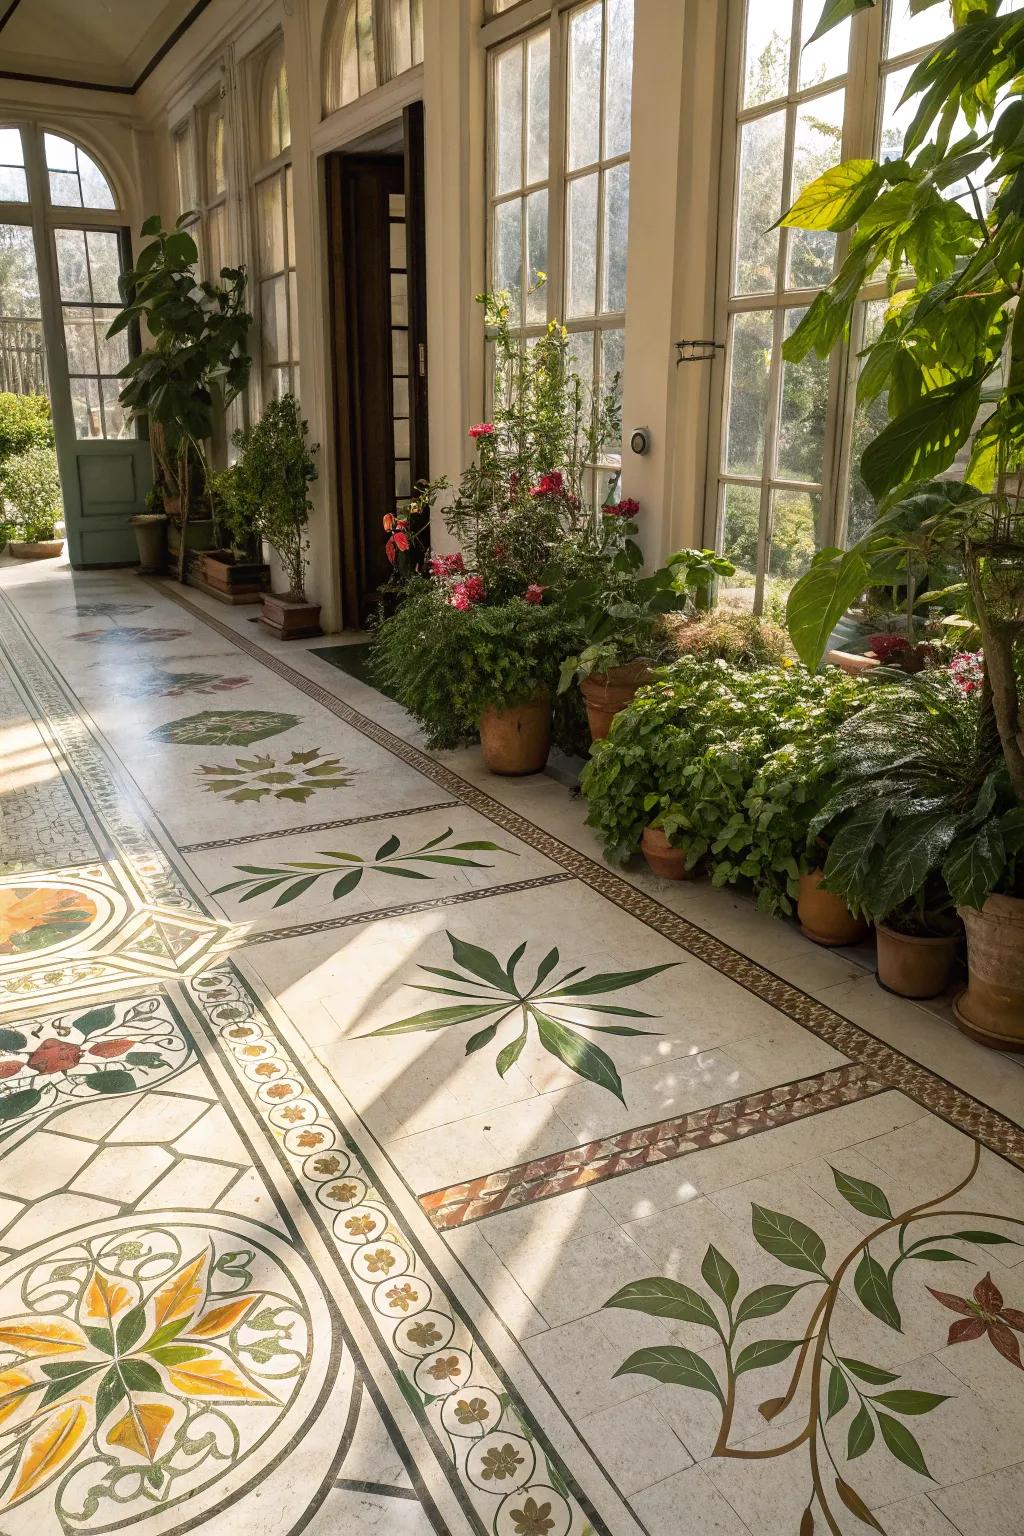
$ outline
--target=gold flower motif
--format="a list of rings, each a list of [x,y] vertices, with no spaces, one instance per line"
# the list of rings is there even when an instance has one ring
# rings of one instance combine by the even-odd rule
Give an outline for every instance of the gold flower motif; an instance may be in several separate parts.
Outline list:
[[[502,1481],[515,1475],[518,1467],[524,1464],[525,1458],[521,1456],[513,1444],[508,1443],[500,1447],[493,1447],[484,1453],[482,1460],[482,1475],[485,1480],[493,1479]]]
[[[440,1332],[431,1321],[421,1321],[408,1329],[408,1339],[417,1347],[427,1349],[438,1343],[442,1336]]]
[[[479,1397],[475,1397],[471,1399],[459,1399],[455,1407],[455,1415],[459,1423],[465,1426],[484,1423],[490,1416],[491,1411],[485,1400]]]
[[[341,1167],[340,1159],[335,1156],[322,1157],[317,1160],[314,1165],[314,1169],[317,1173],[329,1176],[337,1173]]]
[[[547,1536],[550,1531],[554,1529],[555,1522],[551,1517],[551,1502],[539,1504],[531,1496],[525,1499],[522,1509],[510,1509],[511,1518],[515,1521],[515,1536]]]
[[[364,1215],[351,1217],[345,1223],[346,1229],[350,1231],[353,1236],[365,1236],[371,1234],[375,1224],[372,1217]]]
[[[379,1248],[367,1256],[366,1266],[369,1273],[383,1272],[386,1276],[397,1261],[393,1254],[384,1248]]]
[[[419,1293],[407,1283],[400,1286],[394,1287],[386,1293],[390,1304],[394,1308],[400,1308],[404,1313],[418,1298]]]
[[[438,1381],[453,1379],[462,1374],[462,1362],[454,1355],[437,1359],[429,1369],[428,1374]]]

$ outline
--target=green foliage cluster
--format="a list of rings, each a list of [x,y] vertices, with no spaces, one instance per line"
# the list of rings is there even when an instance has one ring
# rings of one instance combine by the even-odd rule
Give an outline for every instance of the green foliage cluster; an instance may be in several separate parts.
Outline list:
[[[812,826],[827,836],[826,886],[871,920],[920,926],[950,902],[979,909],[992,890],[1024,896],[1024,807],[1015,802],[994,721],[979,687],[967,691],[946,669],[937,669],[900,682],[872,688],[867,708],[841,728],[834,791]]]
[[[832,784],[839,726],[864,703],[864,685],[833,669],[816,676],[800,666],[778,666],[744,670],[723,661],[704,662],[687,656],[663,669],[614,720],[607,740],[595,744],[580,784],[589,804],[588,823],[595,828],[610,862],[623,862],[638,849],[644,827],[652,822],[662,827],[673,844],[686,849],[691,867],[704,857],[716,885],[748,883],[755,892],[760,910],[786,914],[792,910],[811,826]]]
[[[765,619],[724,609],[717,609],[692,619],[668,621],[671,649],[675,654],[690,656],[706,661],[720,659],[741,667],[767,666],[781,662],[786,652],[787,636],[782,628]]]
[[[563,657],[579,644],[579,628],[555,605],[531,604],[518,597],[496,605],[480,604],[461,611],[449,604],[443,584],[427,578],[413,578],[401,607],[377,629],[372,659],[374,674],[379,686],[402,705],[424,726],[431,748],[450,748],[476,738],[480,715],[486,707],[508,708],[530,699],[541,685],[554,689]]]
[[[56,455],[54,449],[42,442],[36,442],[0,462],[0,538],[33,542],[53,539],[55,532],[55,524],[61,515],[62,495]]]
[[[307,444],[308,425],[293,394],[269,401],[259,421],[234,433],[232,440],[240,455],[234,466],[215,480],[215,494],[219,495],[226,526],[234,543],[244,549],[255,537],[265,539],[278,554],[289,583],[289,595],[303,600],[308,541],[306,531],[311,503],[307,489],[317,475],[314,457],[318,445]]]
[[[53,447],[54,439],[49,399],[43,394],[18,394],[0,391],[0,466],[12,456],[34,446]]]

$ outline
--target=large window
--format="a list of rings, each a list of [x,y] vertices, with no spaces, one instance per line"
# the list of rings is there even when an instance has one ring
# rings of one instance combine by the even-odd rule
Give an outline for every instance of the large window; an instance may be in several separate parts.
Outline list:
[[[263,401],[299,389],[299,367],[290,117],[287,76],[282,43],[279,38],[251,63],[251,71],[258,114],[254,136],[259,156],[252,183],[255,232],[256,307],[259,320],[260,370]]]
[[[202,278],[216,282],[223,267],[232,264],[228,227],[228,197],[231,174],[229,135],[225,96],[219,91],[198,106],[173,132],[172,139],[178,215],[188,215],[184,224],[195,240],[199,250],[199,271]]]
[[[509,293],[512,325],[526,344],[552,319],[564,321],[580,375],[600,391],[621,390],[625,325],[634,0],[588,0],[570,7],[556,7],[549,22],[492,51],[490,58],[488,269],[491,288]],[[620,472],[620,443],[606,443],[604,459],[593,467],[592,490],[595,501],[603,500]]]
[[[323,111],[330,113],[353,102],[382,84],[421,63],[423,59],[423,0],[335,0],[329,13],[326,36]]]
[[[909,0],[887,0],[883,8],[861,13],[811,44],[824,0],[731,0],[730,21],[732,151],[725,151],[722,206],[731,210],[731,229],[720,243],[718,334],[725,339],[724,380],[719,411],[712,427],[708,533],[738,568],[724,599],[738,606],[779,613],[791,584],[807,569],[817,548],[858,537],[870,521],[874,508],[856,469],[861,451],[886,420],[885,398],[856,407],[857,353],[882,325],[886,304],[884,283],[864,290],[848,346],[824,362],[812,354],[797,366],[784,361],[781,349],[818,291],[830,281],[843,248],[834,234],[774,228],[781,213],[810,181],[841,159],[859,155],[898,156],[912,111],[898,105],[913,65],[949,27],[948,11],[941,4],[912,15]],[[869,81],[868,100],[852,81]]]

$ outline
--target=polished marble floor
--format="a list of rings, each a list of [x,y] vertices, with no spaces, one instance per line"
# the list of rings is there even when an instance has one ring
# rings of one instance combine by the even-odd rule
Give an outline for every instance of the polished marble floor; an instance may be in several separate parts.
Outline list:
[[[880,991],[865,953],[826,954],[733,894],[611,871],[598,859],[579,804],[556,773],[516,782],[488,777],[475,751],[430,756],[399,708],[315,654],[322,642],[279,645],[240,610],[123,572],[86,573],[2,560],[0,573],[0,1524],[5,1536],[109,1531],[408,1536],[809,1536],[881,1529],[893,1536],[1021,1536],[1024,1487],[1024,1068],[959,1036],[945,1003],[917,1007]]]

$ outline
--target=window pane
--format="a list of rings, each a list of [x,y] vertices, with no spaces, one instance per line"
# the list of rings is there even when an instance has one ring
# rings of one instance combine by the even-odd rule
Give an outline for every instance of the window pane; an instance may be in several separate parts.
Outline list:
[[[375,88],[376,82],[375,40],[373,29],[372,0],[356,0],[356,23],[358,54],[359,89],[361,95]]]
[[[634,0],[607,0],[607,56],[605,93],[604,154],[607,159],[627,154],[630,148],[634,13]]]
[[[88,254],[93,298],[95,302],[117,304],[120,300],[118,281],[121,269],[119,242],[117,233],[90,230],[87,234]]]
[[[409,349],[408,330],[393,328],[392,333],[392,369],[394,374],[407,378],[409,370]]]
[[[391,321],[393,325],[408,326],[408,310],[407,273],[391,273]]]
[[[498,56],[495,67],[495,190],[498,194],[516,189],[522,185],[523,77],[523,48],[518,44]]]
[[[773,336],[773,317],[769,310],[735,315],[732,322],[730,342],[730,383],[728,403],[728,430],[725,468],[733,473],[761,476],[763,467]]]
[[[493,259],[495,291],[506,292],[510,295],[510,317],[513,324],[519,324],[522,275],[522,200],[516,199],[510,202],[498,205],[495,210],[494,248]]]
[[[601,388],[604,395],[614,395],[617,408],[621,409],[624,383],[624,346],[625,334],[622,328],[601,333]],[[619,430],[602,445],[601,458],[617,462],[621,451],[621,420]]]
[[[103,379],[101,385],[104,418],[107,438],[126,438],[132,436],[132,430],[127,420],[125,411],[119,402],[118,396],[121,386],[120,382]]]
[[[227,188],[225,154],[225,122],[223,112],[218,110],[213,113],[209,121],[207,132],[207,173],[206,192],[207,198],[214,198],[223,194]]]
[[[187,127],[175,135],[174,144],[175,167],[178,193],[178,212],[183,213],[193,210],[197,204],[191,127]]]
[[[790,0],[747,0],[743,105],[747,107],[786,96],[788,89],[792,11]]]
[[[947,5],[938,5],[911,15],[910,0],[892,0],[888,30],[886,56],[890,58],[933,44],[949,34],[952,29],[949,11]]]
[[[40,298],[33,237],[31,225],[0,225],[0,310],[6,316],[37,318],[40,314]]]
[[[538,273],[546,273],[548,266],[548,194],[545,188],[529,194],[526,200],[527,232],[527,271],[529,286],[526,303],[526,319],[528,323],[541,323],[547,319],[547,295],[543,286],[538,287]]]
[[[815,99],[801,107],[796,113],[792,186],[793,200],[813,180],[841,161],[845,91],[841,90]],[[791,230],[789,234],[788,285],[799,288],[826,286],[833,274],[836,236],[828,231]]]
[[[61,298],[66,301],[90,301],[92,297],[86,251],[86,234],[79,230],[58,229],[54,233],[59,285]]]
[[[572,318],[593,315],[595,311],[597,266],[597,210],[599,176],[596,172],[570,182],[568,190],[568,274],[567,313]]]
[[[51,171],[49,177],[50,201],[56,207],[83,207],[82,196],[79,180],[76,174]]]
[[[408,71],[413,65],[411,21],[409,0],[391,0],[390,8],[391,22],[391,33],[394,74]]]
[[[293,363],[299,358],[299,339],[297,304],[297,291],[294,268],[287,275],[288,306],[289,326],[289,358]]]
[[[48,393],[46,378],[46,360],[41,320],[28,318],[10,318],[0,315],[0,391],[20,394],[35,393]]]
[[[753,609],[761,499],[760,486],[728,485],[723,488],[722,515],[722,549],[724,554],[736,567],[736,574],[720,588],[720,599],[724,606],[749,610]]]
[[[226,264],[226,211],[223,204],[210,210],[206,220],[210,270],[206,275],[213,282],[219,281],[220,272]]]
[[[95,333],[92,311],[86,307],[65,307],[63,313],[65,345],[69,372],[73,374],[95,374],[99,372],[96,350]]]
[[[809,567],[816,551],[816,521],[820,506],[820,496],[788,490],[775,490],[772,499],[772,522],[767,571],[769,578],[777,578],[772,584],[776,589],[775,596],[781,599],[793,584]]]
[[[406,223],[401,220],[392,220],[390,224],[389,243],[389,263],[392,268],[404,270],[407,265]]]
[[[595,378],[595,355],[596,333],[592,331],[570,333],[568,344],[568,355],[572,366],[586,388],[592,389]]]
[[[799,82],[801,90],[847,74],[849,63],[850,41],[851,32],[849,19],[835,27],[817,42],[808,43],[821,17],[821,5],[818,0],[805,0],[802,9],[801,31],[802,35]]]
[[[828,399],[829,363],[812,352],[799,364],[782,363],[781,402],[776,473],[778,478],[821,482],[823,475],[825,430]],[[787,313],[785,331],[787,338],[795,330],[806,311],[800,308]]]
[[[286,264],[282,178],[277,173],[257,185],[258,269],[261,274],[267,274],[282,270]]]
[[[768,292],[775,289],[780,231],[771,227],[782,213],[782,189],[785,131],[785,112],[781,111],[745,124],[741,131],[737,207],[736,252],[733,290],[737,295]]]
[[[0,128],[0,164],[11,166],[24,166],[24,156],[20,130],[15,128]]]
[[[100,374],[111,376],[116,375],[129,362],[128,336],[126,331],[122,331],[112,338],[107,339],[106,333],[119,311],[115,307],[95,309],[96,335]]]
[[[528,41],[528,87],[527,180],[530,184],[547,179],[549,166],[549,117],[550,49],[549,33],[544,33]]]
[[[287,346],[287,302],[286,279],[282,275],[261,284],[261,306],[262,344],[264,361],[268,363],[279,363],[288,361]]]
[[[99,382],[94,378],[80,378],[72,377],[70,381],[70,390],[72,410],[75,424],[76,436],[79,440],[103,437],[103,430]]]
[[[606,172],[604,188],[604,206],[602,308],[605,312],[616,312],[625,310],[629,203],[629,164],[621,164]]]
[[[597,163],[600,153],[600,104],[603,7],[599,1],[572,13],[570,20],[568,80],[568,165],[570,170]]]
[[[47,168],[52,171],[68,171],[77,175],[77,163],[75,146],[71,140],[47,132],[44,136],[44,145]]]
[[[23,149],[20,130],[13,128],[0,128],[0,201],[21,202],[28,202],[27,180],[24,169]]]
[[[408,418],[395,418],[393,424],[395,453],[398,458],[408,459],[410,454],[410,424]]]
[[[860,469],[861,458],[866,447],[888,424],[887,391],[882,390],[873,400],[856,404],[850,452],[850,484],[846,523],[846,545],[853,544],[867,532],[877,512],[876,501],[863,482]],[[884,324],[886,300],[874,300],[864,306],[863,329],[860,351],[876,340]]]
[[[92,159],[83,150],[78,150],[79,172],[83,207],[95,209],[114,209],[116,205],[112,190],[106,178]]]

